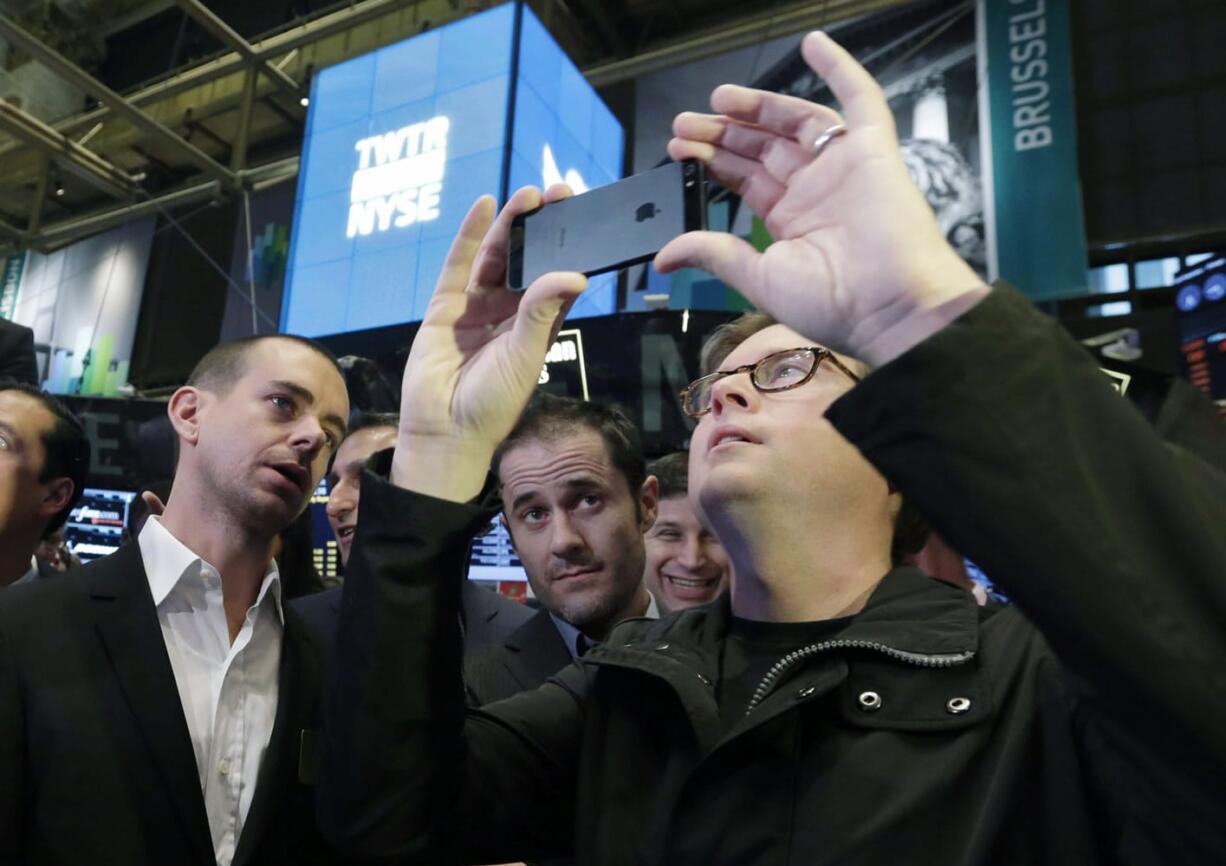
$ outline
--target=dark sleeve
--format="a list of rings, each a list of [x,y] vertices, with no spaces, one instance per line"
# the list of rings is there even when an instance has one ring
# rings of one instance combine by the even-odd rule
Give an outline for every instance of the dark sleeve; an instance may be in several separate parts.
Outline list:
[[[578,669],[534,692],[479,711],[467,711],[461,670],[460,597],[470,540],[489,520],[492,508],[451,503],[401,490],[368,472],[362,482],[362,509],[342,600],[331,672],[325,693],[318,805],[323,832],[347,855],[410,863],[499,862],[556,851],[567,844],[572,826],[574,759],[579,723],[581,679]]]
[[[828,418],[903,494],[917,504],[939,534],[981,566],[1039,628],[1062,662],[1084,711],[1095,716],[1089,727],[1113,732],[1106,740],[1129,744],[1130,762],[1183,767],[1192,773],[1226,766],[1226,488],[1217,471],[1185,450],[1167,446],[1127,400],[1118,397],[1082,347],[1018,293],[1000,285],[976,307],[936,335],[875,372],[828,410]]]
[[[32,329],[5,321],[0,324],[0,381],[10,379],[18,382],[38,386],[37,362],[34,347]]]
[[[25,802],[24,755],[26,747],[23,714],[23,705],[11,640],[5,632],[4,621],[0,617],[0,839],[5,840],[0,846],[0,866],[22,862],[25,839]]]

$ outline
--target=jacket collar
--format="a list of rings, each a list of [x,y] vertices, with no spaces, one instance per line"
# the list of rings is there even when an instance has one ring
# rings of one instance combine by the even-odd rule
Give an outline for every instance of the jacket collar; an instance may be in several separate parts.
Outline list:
[[[880,644],[908,653],[935,655],[975,652],[978,642],[979,609],[973,595],[959,588],[939,581],[910,566],[900,566],[889,571],[874,590],[863,610],[849,620],[841,630],[829,636],[828,640],[853,641]],[[645,640],[678,639],[702,651],[716,651],[727,636],[733,618],[729,594],[725,594],[715,601],[703,606],[690,609],[652,624],[642,620],[634,620]]]

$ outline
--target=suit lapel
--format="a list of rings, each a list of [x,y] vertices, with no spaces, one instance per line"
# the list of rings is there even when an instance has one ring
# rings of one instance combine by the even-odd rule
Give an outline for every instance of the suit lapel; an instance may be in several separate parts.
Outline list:
[[[546,610],[540,610],[506,640],[506,648],[511,651],[505,654],[507,670],[523,690],[535,688],[551,676],[571,664],[572,659],[559,631]]]
[[[109,661],[154,764],[177,813],[195,863],[212,864],[215,860],[198,770],[178,690],[157,617],[138,545],[134,541],[92,567],[90,590],[91,604],[96,627]]]
[[[247,866],[260,850],[260,845],[269,829],[278,818],[278,810],[289,801],[290,787],[297,784],[301,743],[304,731],[312,729],[321,679],[318,657],[319,649],[313,644],[303,620],[286,604],[282,656],[279,674],[278,703],[269,745],[259,770],[253,800],[240,837],[232,866]],[[302,834],[305,828],[293,828],[293,833]]]

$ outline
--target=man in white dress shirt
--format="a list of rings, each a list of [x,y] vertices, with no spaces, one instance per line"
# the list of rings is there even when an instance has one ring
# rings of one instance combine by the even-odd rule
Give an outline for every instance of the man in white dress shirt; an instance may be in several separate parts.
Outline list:
[[[162,516],[148,520],[136,543],[82,570],[78,578],[9,590],[0,609],[0,836],[6,840],[0,863],[246,864],[330,862],[313,824],[312,793],[314,711],[323,652],[319,643],[281,600],[280,578],[270,552],[273,538],[303,510],[344,432],[349,403],[343,379],[330,354],[310,341],[281,336],[238,341],[212,350],[170,400],[167,411],[180,443],[175,483]]]

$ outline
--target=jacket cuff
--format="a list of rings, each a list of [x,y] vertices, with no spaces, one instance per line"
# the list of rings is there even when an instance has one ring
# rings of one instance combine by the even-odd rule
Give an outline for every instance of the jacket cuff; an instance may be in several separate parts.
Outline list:
[[[478,496],[466,503],[457,503],[408,490],[392,484],[389,478],[394,449],[388,448],[373,455],[367,460],[363,473],[360,514],[355,539],[355,549],[372,544],[408,544],[416,548],[448,549],[455,545],[467,546],[473,537],[488,524],[501,508],[497,482],[492,474],[487,475],[486,482]]]

